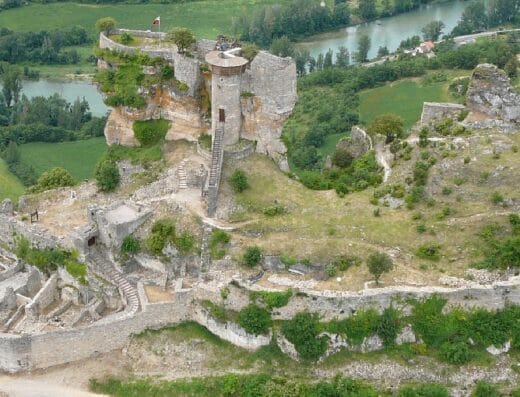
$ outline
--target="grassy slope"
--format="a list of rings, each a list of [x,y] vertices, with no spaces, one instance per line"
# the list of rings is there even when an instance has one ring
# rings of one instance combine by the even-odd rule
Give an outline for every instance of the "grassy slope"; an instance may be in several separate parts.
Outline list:
[[[488,140],[489,132],[484,132],[482,138],[473,139],[471,144],[459,149],[450,149],[450,138],[445,148],[428,148],[438,158],[438,163],[431,169],[428,190],[436,202],[431,208],[423,203],[414,210],[381,207],[381,217],[375,217],[373,213],[376,206],[369,204],[373,189],[355,193],[340,198],[332,191],[312,191],[284,175],[267,159],[257,156],[245,160],[238,166],[247,172],[251,188],[236,196],[236,201],[244,209],[231,215],[232,220],[249,221],[233,238],[237,244],[231,252],[238,259],[247,245],[260,245],[267,254],[287,254],[301,259],[307,257],[318,263],[326,263],[341,254],[355,254],[364,258],[373,250],[399,250],[396,259],[396,269],[384,277],[385,282],[416,282],[422,284],[436,284],[441,274],[460,275],[479,258],[479,239],[475,236],[482,226],[492,222],[505,223],[505,215],[512,209],[491,203],[493,191],[499,192],[506,198],[518,197],[514,187],[520,183],[518,174],[507,172],[495,173],[497,166],[514,167],[518,155],[508,148],[497,159],[492,156],[493,140],[502,141],[505,146],[520,145],[520,134],[506,136],[498,134]],[[349,287],[360,287],[371,278],[365,266],[349,269],[339,286],[333,280],[334,288]],[[411,161],[398,160],[389,183],[403,183],[421,150],[415,148]],[[415,255],[417,248],[424,243],[437,243],[442,245],[442,258],[437,262],[422,260]],[[261,210],[276,203],[287,208],[288,214],[272,217],[264,216]],[[222,197],[233,194],[225,181],[221,186]],[[235,166],[225,166],[223,180],[227,180]],[[424,222],[427,233],[417,233],[416,225]],[[452,195],[443,195],[441,191],[444,186],[452,187]],[[446,217],[438,216],[448,206],[453,213]],[[416,222],[413,218],[414,213],[422,213],[422,220]],[[491,177],[483,182],[480,175],[487,171]],[[464,157],[472,158],[468,165],[463,162]],[[455,182],[461,177],[465,181],[460,185]],[[440,154],[447,151],[449,156],[444,159]]]
[[[8,171],[7,166],[4,161],[0,158],[0,201],[6,198],[10,198],[13,200],[17,200],[20,195],[22,195],[25,189],[24,187],[18,179]]]
[[[425,85],[416,80],[403,80],[376,88],[367,90],[360,93],[360,118],[363,124],[369,124],[376,116],[386,113],[394,113],[400,115],[404,120],[404,125],[406,129],[410,127],[419,120],[422,110],[423,102],[427,101],[432,102],[454,102],[455,100],[449,94],[447,90],[448,82],[442,82]]]
[[[20,145],[20,149],[22,161],[33,166],[38,175],[51,168],[60,166],[66,168],[76,180],[91,178],[94,171],[95,165],[106,149],[106,145],[104,137],[100,137],[82,141],[57,143],[31,143]]]
[[[139,4],[135,5],[123,4],[106,5],[66,3],[38,4],[6,11],[0,13],[0,26],[19,31],[33,31],[57,28],[66,28],[76,25],[81,25],[88,29],[94,34],[96,20],[103,17],[110,16],[117,20],[119,26],[135,29],[150,29],[150,24],[154,17],[160,16],[162,24],[161,29],[166,31],[176,26],[184,26],[190,28],[199,37],[215,38],[218,33],[232,33],[232,19],[244,11],[249,13],[253,10],[269,4],[279,4],[288,3],[290,0],[215,0],[205,1],[171,4]]]

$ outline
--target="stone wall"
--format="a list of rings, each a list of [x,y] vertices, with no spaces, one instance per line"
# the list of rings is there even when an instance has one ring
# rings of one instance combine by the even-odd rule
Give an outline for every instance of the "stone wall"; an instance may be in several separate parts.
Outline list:
[[[15,246],[15,240],[20,236],[25,236],[32,244],[35,248],[55,248],[58,244],[58,240],[44,228],[37,224],[38,223],[32,224],[25,223],[13,217],[0,214],[0,241],[12,248]]]
[[[428,124],[432,122],[447,118],[450,118],[456,121],[462,112],[466,109],[464,105],[457,104],[453,103],[446,103],[424,102],[421,117],[421,124]]]
[[[58,278],[58,273],[53,273],[49,278],[43,286],[38,292],[30,303],[25,306],[25,311],[28,316],[32,316],[34,318],[38,318],[42,311],[53,302],[58,298],[58,292],[57,288]]]

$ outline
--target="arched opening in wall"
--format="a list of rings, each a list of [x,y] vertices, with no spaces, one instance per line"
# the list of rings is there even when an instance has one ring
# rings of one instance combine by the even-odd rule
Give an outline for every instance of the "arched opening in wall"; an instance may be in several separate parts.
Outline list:
[[[219,109],[219,122],[225,122],[225,110],[223,109]]]
[[[97,237],[93,236],[89,238],[87,242],[88,247],[94,246],[96,243],[96,238]]]

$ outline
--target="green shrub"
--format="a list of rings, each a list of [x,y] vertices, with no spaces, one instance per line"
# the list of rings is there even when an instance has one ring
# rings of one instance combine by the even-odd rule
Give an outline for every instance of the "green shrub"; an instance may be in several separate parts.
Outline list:
[[[378,326],[380,322],[380,316],[376,310],[372,309],[365,310],[359,310],[354,315],[342,320],[334,320],[329,323],[329,331],[335,333],[341,334],[347,337],[349,343],[356,346],[360,346],[364,339],[377,333]]]
[[[475,389],[471,395],[471,397],[501,397],[502,395],[499,391],[497,387],[497,386],[491,384],[484,381],[478,381]]]
[[[169,121],[162,119],[152,120],[135,121],[133,124],[133,129],[135,137],[143,147],[148,147],[158,143],[164,139],[169,128]]]
[[[245,252],[243,256],[243,264],[249,267],[254,267],[259,264],[262,259],[262,251],[260,247],[256,246],[249,246],[251,247],[247,247]]]
[[[395,340],[399,333],[402,328],[400,317],[400,312],[392,307],[390,307],[385,309],[381,315],[378,320],[376,331],[379,336],[382,340],[385,347],[391,346],[395,344]]]
[[[121,250],[122,253],[131,254],[135,254],[139,252],[141,248],[140,243],[140,242],[137,238],[132,235],[129,235],[124,238],[122,243]]]
[[[443,186],[442,193],[444,195],[450,195],[452,192],[453,191],[451,187],[445,186],[444,188]]]
[[[195,244],[195,236],[194,236],[190,233],[186,231],[184,231],[178,236],[174,239],[174,243],[177,248],[181,254],[186,255],[187,255],[193,251]]]
[[[341,255],[335,262],[335,264],[340,271],[345,271],[349,268],[353,266],[356,266],[362,263],[362,259],[354,255]]]
[[[325,337],[318,337],[319,331],[319,322],[318,315],[307,312],[302,312],[297,314],[290,320],[283,323],[282,327],[282,331],[284,335],[294,346],[300,357],[304,360],[316,361],[327,351],[327,341]]]
[[[83,263],[79,262],[75,259],[66,259],[65,262],[65,268],[70,275],[79,281],[79,283],[83,285],[87,285],[87,278],[86,280],[87,272],[87,266]]]
[[[225,255],[226,251],[225,250],[225,246],[230,242],[231,238],[229,234],[222,230],[218,229],[214,229],[211,234],[210,241],[209,240],[210,257],[215,260],[222,259]]]
[[[229,295],[230,291],[228,287],[224,287],[220,289],[220,294],[223,300],[226,300]]]
[[[373,275],[377,285],[379,282],[379,280],[382,274],[386,273],[392,270],[394,265],[392,259],[386,254],[381,252],[377,252],[370,255],[367,260],[367,264],[369,272]]]
[[[294,292],[290,288],[285,291],[276,292],[274,291],[252,291],[250,294],[250,299],[255,302],[259,299],[270,309],[283,307],[287,305]]]
[[[406,386],[400,389],[398,397],[450,397],[448,390],[443,386],[435,384],[426,384],[428,385],[412,386]]]
[[[124,45],[127,45],[133,42],[134,40],[133,36],[129,33],[127,32],[125,32],[121,34],[119,38],[119,42]]]
[[[104,160],[98,164],[95,173],[95,178],[99,189],[104,192],[110,192],[115,190],[119,184],[120,180],[120,176],[118,167],[115,163],[109,160]]]
[[[212,144],[212,136],[209,134],[204,134],[206,133],[202,134],[198,137],[198,142],[201,148],[202,148],[206,150],[211,150]]]
[[[439,244],[433,243],[428,243],[430,244],[425,244],[420,246],[416,251],[416,256],[422,259],[424,259],[434,261],[438,261],[440,258],[440,251],[441,247]]]
[[[39,192],[60,187],[72,186],[75,184],[74,180],[70,174],[67,170],[61,167],[56,167],[44,172],[38,179],[37,184],[32,191]]]
[[[329,263],[325,268],[325,273],[326,273],[328,277],[335,277],[337,274],[338,269],[336,265],[332,263]]]
[[[229,178],[229,182],[232,188],[235,193],[240,193],[244,191],[249,188],[249,185],[247,177],[243,170],[238,169],[233,172],[233,173],[231,177]]]
[[[267,333],[272,324],[272,320],[269,312],[268,311],[253,304],[250,304],[239,312],[239,325],[243,328],[249,333],[256,335],[263,334]]]
[[[168,240],[169,241],[175,241],[175,225],[172,220],[166,219],[157,220],[152,226],[151,232],[147,240],[147,246],[149,250],[152,254],[159,255],[161,254]]]
[[[263,214],[267,216],[272,217],[279,215],[281,215],[287,213],[287,209],[283,206],[279,205],[274,205],[266,207],[262,210]]]
[[[466,363],[470,361],[472,357],[472,353],[467,343],[463,341],[458,341],[454,342],[446,342],[440,346],[439,352],[442,358],[448,362],[452,364],[461,365]]]
[[[498,205],[503,203],[504,202],[504,198],[501,193],[494,191],[496,192],[493,192],[491,197],[491,201],[494,205]]]
[[[418,233],[422,233],[426,232],[427,229],[425,224],[421,223],[416,225],[416,230]]]

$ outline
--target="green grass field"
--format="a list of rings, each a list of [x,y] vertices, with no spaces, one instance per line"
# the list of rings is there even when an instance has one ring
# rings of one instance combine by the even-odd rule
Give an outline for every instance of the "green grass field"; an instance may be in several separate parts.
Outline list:
[[[69,171],[75,180],[79,181],[93,177],[93,175],[96,163],[104,153],[107,147],[104,136],[87,140],[73,142],[53,143],[30,143],[19,146],[21,154],[21,158],[24,163],[32,165],[38,175],[49,169],[56,167],[64,167]]]
[[[58,28],[66,28],[76,25],[80,25],[95,33],[95,23],[97,19],[109,16],[115,18],[119,26],[134,29],[150,29],[152,20],[157,16],[161,17],[161,30],[166,31],[176,26],[183,26],[192,29],[197,37],[214,38],[220,33],[228,34],[232,33],[232,20],[243,12],[250,13],[254,10],[270,4],[285,4],[290,0],[208,0],[204,1],[172,4],[120,4],[108,5],[67,3],[37,4],[0,12],[0,26],[17,31],[34,31]]]
[[[422,113],[423,102],[457,102],[449,93],[447,89],[449,82],[443,82],[424,85],[419,81],[411,80],[403,80],[375,88],[360,92],[360,119],[363,124],[368,124],[379,115],[387,113],[394,113],[400,116],[404,119],[404,125],[405,129],[409,128],[420,119],[421,111]]]
[[[16,201],[20,195],[24,193],[25,188],[21,183],[14,175],[10,173],[5,162],[0,158],[0,201],[6,198],[10,198]]]

